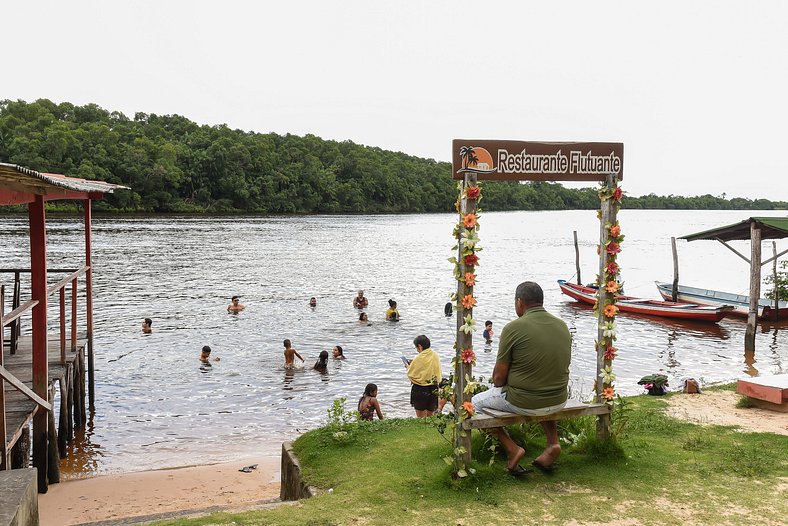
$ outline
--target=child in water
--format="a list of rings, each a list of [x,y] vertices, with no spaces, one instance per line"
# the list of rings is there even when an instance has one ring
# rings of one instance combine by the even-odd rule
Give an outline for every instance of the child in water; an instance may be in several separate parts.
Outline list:
[[[303,362],[305,361],[301,356],[296,350],[291,347],[291,342],[288,338],[283,341],[284,348],[285,368],[290,369],[294,368],[294,359],[296,356]]]
[[[490,344],[492,343],[492,338],[494,334],[493,327],[493,322],[488,319],[485,323],[485,328],[483,332],[483,338],[485,339],[485,343]]]
[[[327,371],[328,363],[328,351],[321,351],[318,359],[313,368],[316,370],[323,372]]]
[[[376,397],[378,389],[375,383],[368,383],[364,392],[358,403],[358,409],[362,420],[371,421],[374,419],[374,414],[377,413],[379,420],[384,418],[378,401]]]
[[[389,309],[386,310],[385,317],[386,315],[386,320],[391,321],[399,321],[399,314],[397,308],[397,302],[392,299],[388,299]]]

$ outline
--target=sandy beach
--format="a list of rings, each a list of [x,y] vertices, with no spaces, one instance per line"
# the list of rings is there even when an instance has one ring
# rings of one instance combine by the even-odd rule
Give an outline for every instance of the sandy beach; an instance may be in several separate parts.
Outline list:
[[[707,391],[700,394],[684,394],[673,396],[666,400],[668,404],[667,414],[675,418],[688,421],[702,425],[713,425],[738,426],[742,431],[751,432],[768,432],[783,435],[788,435],[788,413],[783,413],[757,408],[735,408],[740,396],[732,391]]]
[[[47,494],[39,495],[40,522],[42,526],[62,526],[101,521],[114,521],[125,518],[153,516],[187,510],[209,510],[219,508],[243,509],[259,506],[279,497],[280,457],[255,458],[229,463],[103,476],[51,485]],[[257,463],[257,468],[248,473],[240,472],[239,469]]]

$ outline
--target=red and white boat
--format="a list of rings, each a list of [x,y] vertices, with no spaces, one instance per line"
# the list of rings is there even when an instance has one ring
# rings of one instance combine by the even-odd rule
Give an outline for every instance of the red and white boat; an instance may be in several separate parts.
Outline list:
[[[728,315],[734,310],[733,306],[726,305],[720,306],[704,306],[695,304],[634,298],[630,296],[620,295],[616,304],[620,311],[637,314],[707,322],[717,322]],[[558,280],[559,287],[563,293],[581,302],[593,305],[596,301],[596,289],[567,282],[566,280]]]

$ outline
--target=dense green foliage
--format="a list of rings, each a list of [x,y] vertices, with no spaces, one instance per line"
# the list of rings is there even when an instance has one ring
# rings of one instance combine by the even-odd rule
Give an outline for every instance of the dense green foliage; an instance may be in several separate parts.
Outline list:
[[[154,212],[341,213],[422,212],[451,212],[456,195],[450,164],[347,142],[326,141],[317,137],[255,133],[229,129],[226,125],[201,126],[181,116],[136,113],[132,119],[119,112],[110,112],[94,104],[79,106],[42,99],[32,102],[0,100],[0,160],[39,170],[122,184],[132,188],[107,197],[97,209]],[[596,209],[599,202],[594,188],[569,189],[554,183],[487,182],[484,204],[487,210],[533,210]],[[788,203],[706,196],[686,197],[651,195],[624,200],[627,208],[747,209],[787,208]]]
[[[781,270],[778,271],[776,277],[772,274],[767,275],[764,280],[767,284],[771,284],[772,288],[766,293],[766,298],[784,301],[788,301],[788,261],[781,261],[780,266]]]

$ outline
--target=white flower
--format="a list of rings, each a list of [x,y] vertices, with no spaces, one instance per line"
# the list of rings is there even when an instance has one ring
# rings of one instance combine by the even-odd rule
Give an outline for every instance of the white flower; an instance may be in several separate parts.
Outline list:
[[[612,366],[607,366],[602,369],[599,375],[600,379],[601,377],[604,385],[612,385],[616,378],[616,375],[612,371]]]
[[[466,247],[473,248],[479,241],[478,233],[473,230],[466,230],[462,233],[461,240],[462,244]]]
[[[469,315],[466,315],[464,319],[465,323],[460,329],[467,334],[472,334],[475,330],[475,321],[470,313]]]

